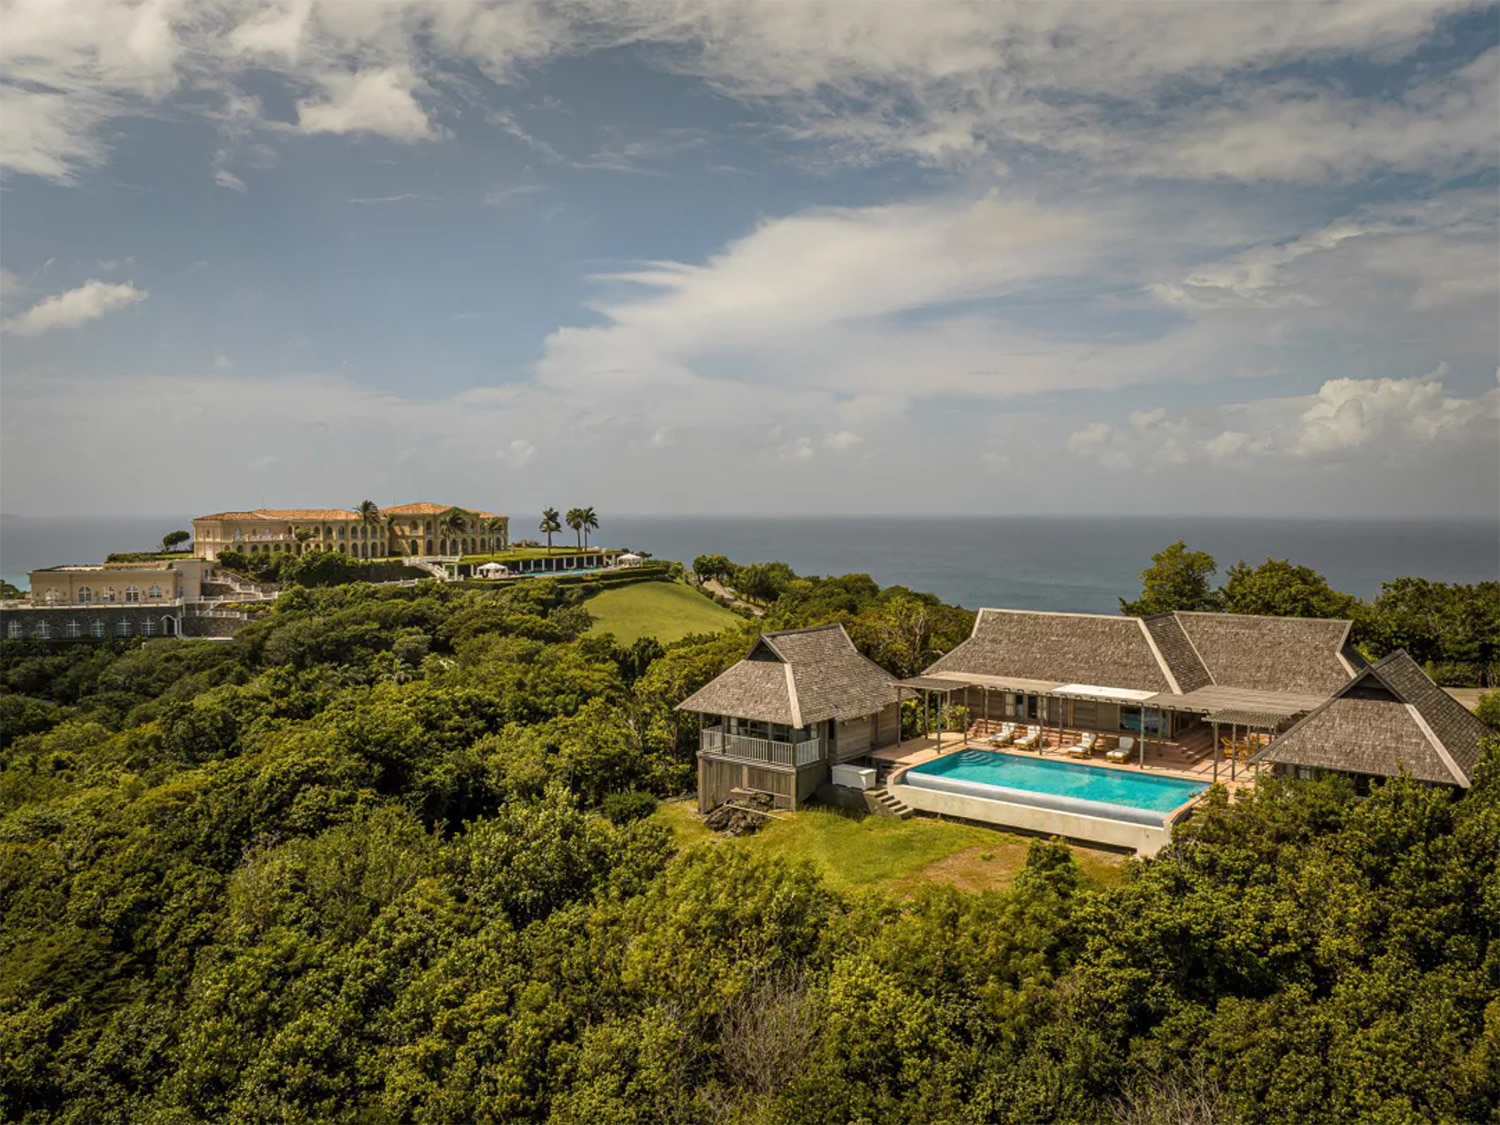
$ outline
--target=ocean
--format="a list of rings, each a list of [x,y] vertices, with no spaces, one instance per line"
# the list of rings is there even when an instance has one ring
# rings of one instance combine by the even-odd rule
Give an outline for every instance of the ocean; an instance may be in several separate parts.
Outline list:
[[[1500,579],[1500,522],[1234,519],[1138,517],[807,517],[803,518],[611,516],[605,513],[593,542],[626,547],[690,563],[697,554],[719,552],[740,563],[781,559],[803,574],[869,573],[881,585],[900,584],[969,608],[987,606],[1114,613],[1118,596],[1135,597],[1151,555],[1179,538],[1217,558],[1221,572],[1238,559],[1287,558],[1322,572],[1335,588],[1364,597],[1377,595],[1381,583],[1403,575],[1466,583]],[[0,574],[24,588],[26,571],[44,566],[100,560],[110,551],[151,549],[166,531],[191,525],[181,517],[32,518],[0,516]],[[526,537],[529,520],[513,517],[513,535]]]

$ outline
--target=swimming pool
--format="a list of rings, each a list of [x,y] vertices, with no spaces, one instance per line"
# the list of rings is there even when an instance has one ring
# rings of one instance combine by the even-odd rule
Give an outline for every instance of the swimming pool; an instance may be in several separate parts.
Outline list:
[[[963,750],[908,769],[902,779],[906,785],[1160,827],[1168,815],[1207,789],[1207,784],[1104,767],[1040,759],[980,750]]]

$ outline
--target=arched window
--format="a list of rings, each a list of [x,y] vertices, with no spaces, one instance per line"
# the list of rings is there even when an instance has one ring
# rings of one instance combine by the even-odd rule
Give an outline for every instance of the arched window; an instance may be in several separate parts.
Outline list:
[[[420,541],[415,539],[410,542],[410,553],[414,556],[421,554],[421,545]]]
[[[99,618],[94,618],[90,624],[90,635],[95,638],[103,638],[106,634],[105,622]]]
[[[426,554],[431,555],[433,552],[433,540],[429,538],[426,541]]]
[[[114,631],[116,636],[123,637],[128,637],[132,635],[131,621],[127,618],[121,618],[116,621]]]
[[[12,639],[18,639],[24,637],[24,623],[19,620],[13,620],[8,623],[8,636]]]
[[[45,605],[54,605],[59,602],[60,596],[56,590],[47,590],[43,599]]]
[[[149,618],[146,618],[140,622],[140,632],[142,636],[153,636],[155,633],[155,622]]]
[[[105,587],[102,596],[102,601],[109,604],[115,604],[118,600],[118,594],[114,587]]]
[[[177,622],[175,618],[168,616],[162,618],[162,633],[166,636],[173,636],[177,634]]]
[[[139,588],[134,585],[130,585],[125,588],[124,595],[124,599],[126,603],[137,603],[141,600]]]
[[[63,630],[63,636],[70,639],[77,638],[82,636],[82,625],[77,619],[71,619],[65,623]]]
[[[341,540],[345,538],[345,528],[343,524],[337,526],[337,537]]]
[[[333,530],[331,525],[325,525],[324,532],[324,538],[332,538],[333,534]]]
[[[425,529],[424,529],[427,534],[431,534],[433,530],[433,523],[430,519],[425,522]]]
[[[161,599],[163,591],[161,586],[154,584],[148,587],[147,596],[152,599]]]
[[[49,622],[45,620],[40,620],[34,625],[33,632],[33,636],[39,639],[51,639],[52,633],[51,627]]]
[[[90,604],[92,600],[92,592],[90,586],[84,585],[78,588],[76,592],[76,599],[79,604]]]

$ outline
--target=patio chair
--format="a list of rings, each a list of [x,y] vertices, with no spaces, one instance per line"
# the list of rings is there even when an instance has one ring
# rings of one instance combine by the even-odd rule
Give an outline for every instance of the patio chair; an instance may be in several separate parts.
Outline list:
[[[1040,725],[1032,725],[1027,727],[1026,733],[1015,740],[1014,744],[1017,748],[1028,749],[1034,749],[1038,747],[1041,741],[1042,734]]]
[[[1121,736],[1117,747],[1108,751],[1105,756],[1110,762],[1122,763],[1128,761],[1135,747],[1135,739],[1130,736]]]
[[[990,745],[998,747],[1008,745],[1014,740],[1016,733],[1016,724],[1012,722],[1006,722],[1001,725],[998,730],[992,733],[987,740]]]
[[[1066,753],[1073,757],[1086,758],[1092,756],[1097,744],[1098,736],[1096,732],[1084,732],[1080,737],[1077,743],[1066,748]]]

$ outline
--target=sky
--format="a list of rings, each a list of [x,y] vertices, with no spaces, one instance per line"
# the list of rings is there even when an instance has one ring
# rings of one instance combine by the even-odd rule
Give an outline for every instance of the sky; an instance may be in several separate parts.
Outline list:
[[[0,508],[16,515],[185,512],[441,500],[520,516],[549,505],[635,513],[1209,514],[1495,518],[1500,500],[1500,7],[1465,3],[939,3],[491,4],[0,0]]]

